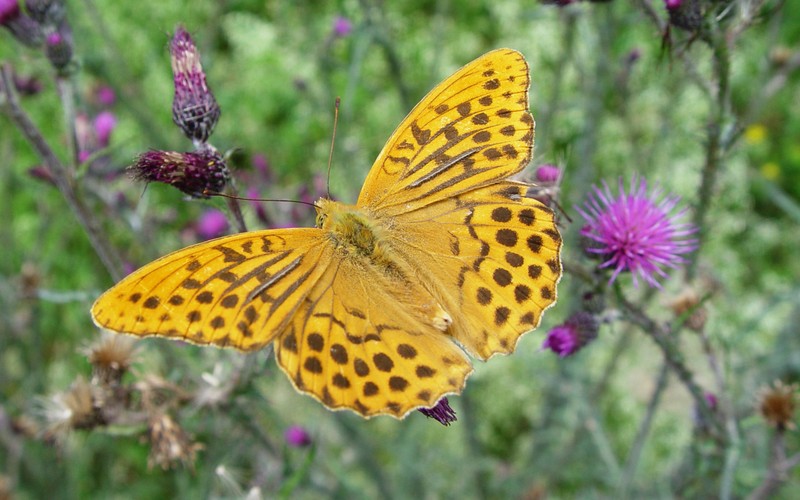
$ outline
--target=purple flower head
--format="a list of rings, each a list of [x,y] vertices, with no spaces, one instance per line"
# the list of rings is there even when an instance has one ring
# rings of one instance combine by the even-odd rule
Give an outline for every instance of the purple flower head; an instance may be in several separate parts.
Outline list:
[[[272,170],[268,159],[265,154],[259,153],[254,153],[251,158],[251,162],[256,171],[257,171],[265,182],[271,182],[273,177]]]
[[[682,0],[665,0],[665,4],[666,8],[670,10],[672,9],[676,9],[681,6]]]
[[[345,37],[351,33],[353,28],[351,21],[345,17],[341,16],[337,16],[334,20],[333,27],[333,32],[334,36],[339,37]]]
[[[116,126],[117,122],[115,115],[109,111],[103,111],[95,117],[93,124],[95,135],[99,146],[104,147],[108,146],[111,134]]]
[[[421,408],[418,410],[428,418],[433,418],[438,421],[443,425],[448,426],[457,419],[455,411],[450,406],[447,397],[442,397],[433,408]]]
[[[535,172],[535,178],[537,182],[544,184],[556,184],[561,176],[561,170],[557,166],[548,164],[545,164],[538,166]]]
[[[32,18],[21,11],[18,0],[0,0],[0,26],[6,27],[18,41],[30,47],[40,47],[43,39],[43,31],[41,25]]]
[[[206,83],[206,78],[201,65],[199,52],[190,36],[183,28],[179,26],[170,44],[171,61],[174,79],[173,120],[181,129],[187,137],[195,141],[203,143],[207,141],[213,130],[220,116],[220,108]]]
[[[69,39],[56,30],[45,37],[45,52],[49,60],[54,67],[59,70],[65,69],[71,61],[73,53],[71,44]]]
[[[0,25],[5,25],[20,16],[20,10],[18,0],[0,0]]]
[[[196,232],[201,240],[206,240],[215,238],[223,235],[227,232],[228,226],[228,221],[225,215],[220,211],[213,208],[202,213],[195,225]]]
[[[110,86],[104,85],[97,88],[95,92],[95,98],[99,104],[105,107],[111,107],[115,103],[116,99],[116,95],[113,89]]]
[[[542,345],[542,349],[549,349],[563,358],[572,355],[597,337],[599,326],[595,316],[587,312],[582,311],[574,314],[563,323],[551,329],[548,333],[547,337]]]
[[[681,256],[696,249],[696,240],[690,237],[697,230],[692,224],[676,222],[686,214],[686,209],[674,212],[680,198],[676,196],[663,196],[661,189],[657,187],[648,195],[646,180],[634,178],[631,184],[630,193],[625,193],[622,178],[619,182],[619,195],[614,197],[605,181],[602,190],[594,187],[583,207],[576,207],[576,211],[587,221],[580,234],[590,243],[585,251],[601,256],[604,260],[599,268],[614,268],[608,283],[613,282],[621,272],[632,272],[635,286],[637,286],[639,277],[655,288],[662,288],[657,279],[667,277],[666,268],[676,268],[685,261]]]
[[[225,187],[230,178],[228,167],[221,155],[211,148],[207,147],[199,151],[186,153],[163,151],[150,151],[139,156],[134,163],[128,168],[133,178],[150,182],[159,182],[169,184],[189,195],[196,198],[208,198],[206,191],[221,192]]]
[[[284,434],[285,439],[288,445],[294,447],[306,447],[312,443],[311,435],[301,426],[297,425],[294,425],[287,428]]]
[[[709,392],[705,392],[704,394],[704,398],[706,402],[711,410],[716,410],[718,406],[718,400],[717,396],[713,393]]]
[[[16,90],[22,95],[28,96],[37,94],[41,92],[43,87],[40,81],[35,76],[26,77],[22,77],[14,73],[13,78],[13,82]]]
[[[260,201],[256,201],[260,198],[260,194],[257,188],[252,187],[247,190],[247,198],[250,198],[249,202],[254,211],[259,222],[266,227],[268,227],[272,225],[271,219],[266,210],[263,203]]]

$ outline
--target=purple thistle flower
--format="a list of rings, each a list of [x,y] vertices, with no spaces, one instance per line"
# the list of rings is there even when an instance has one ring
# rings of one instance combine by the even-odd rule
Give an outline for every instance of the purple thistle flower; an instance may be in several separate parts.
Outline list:
[[[117,122],[115,115],[109,111],[103,111],[96,116],[93,122],[93,126],[96,138],[99,146],[104,147],[108,146],[111,134],[116,126]]]
[[[438,401],[436,405],[430,408],[420,408],[419,411],[427,417],[432,418],[438,421],[443,425],[448,426],[457,419],[455,411],[450,406],[447,397],[443,397]]]
[[[312,440],[308,432],[301,426],[297,425],[294,425],[287,428],[284,434],[284,437],[288,445],[294,447],[305,447],[311,444]]]
[[[104,85],[97,88],[95,92],[95,98],[99,104],[105,107],[109,107],[113,106],[116,101],[116,95],[114,90],[110,86]]]
[[[681,6],[682,0],[665,0],[665,5],[667,9],[676,9]]]
[[[174,79],[173,120],[181,129],[188,138],[202,143],[206,142],[213,131],[221,113],[220,108],[213,95],[206,84],[206,78],[201,65],[199,52],[190,36],[183,28],[179,26],[170,44],[171,61]]]
[[[696,249],[696,240],[688,237],[697,231],[692,224],[676,222],[686,214],[686,209],[673,213],[680,199],[676,196],[663,196],[662,190],[657,187],[648,195],[646,180],[633,178],[630,193],[625,193],[622,178],[619,182],[619,195],[615,198],[605,181],[602,190],[594,187],[583,207],[576,207],[576,211],[588,222],[580,232],[590,243],[585,251],[602,256],[605,260],[598,268],[614,268],[609,284],[622,272],[632,272],[635,287],[639,277],[655,288],[662,288],[657,279],[667,277],[666,268],[674,269],[686,261],[680,256]]]
[[[537,167],[535,174],[535,178],[537,182],[544,184],[553,184],[557,183],[561,175],[561,171],[557,166],[549,164],[544,164]]]
[[[128,168],[133,178],[150,182],[160,182],[172,185],[183,192],[193,197],[200,198],[208,198],[206,191],[221,192],[225,187],[230,177],[229,170],[223,157],[209,146],[199,151],[186,153],[163,151],[150,151],[139,156],[134,163]]]
[[[571,355],[575,353],[597,337],[599,326],[595,317],[587,312],[581,311],[574,314],[563,323],[551,329],[542,345],[542,349],[549,349],[563,358]]]
[[[0,0],[0,25],[5,25],[20,16],[20,10],[18,0]]]
[[[212,239],[224,235],[228,229],[228,221],[224,213],[215,209],[210,209],[202,213],[195,225],[195,229],[200,239],[205,240]]]
[[[45,37],[45,52],[49,61],[56,69],[61,70],[67,67],[72,60],[73,52],[70,40],[59,32],[56,31],[49,34]]]
[[[21,11],[18,0],[0,0],[0,26],[6,27],[18,41],[30,47],[39,47],[43,39],[43,33],[42,28],[39,23],[32,18]]]
[[[353,27],[351,21],[345,17],[341,16],[337,16],[334,20],[333,27],[333,32],[334,36],[339,37],[344,37],[348,35],[352,32]]]

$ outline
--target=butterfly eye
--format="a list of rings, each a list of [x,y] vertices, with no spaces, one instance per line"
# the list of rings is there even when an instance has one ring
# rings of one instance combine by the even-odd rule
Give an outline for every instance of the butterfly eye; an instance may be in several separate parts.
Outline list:
[[[316,217],[316,219],[315,224],[317,228],[322,228],[327,218],[327,215],[323,213],[318,213]]]

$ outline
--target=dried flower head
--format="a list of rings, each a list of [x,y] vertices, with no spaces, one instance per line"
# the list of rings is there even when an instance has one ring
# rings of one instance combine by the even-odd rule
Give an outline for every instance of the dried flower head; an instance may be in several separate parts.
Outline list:
[[[584,311],[581,311],[574,314],[563,323],[551,329],[542,345],[542,348],[551,350],[562,358],[572,355],[596,338],[598,333],[599,327],[598,323],[594,315]]]
[[[170,44],[171,59],[175,89],[173,103],[173,120],[181,129],[188,138],[202,143],[206,142],[212,133],[221,113],[220,108],[214,96],[207,86],[206,77],[202,67],[198,50],[189,34],[183,28],[179,26]]]
[[[192,438],[166,413],[162,413],[150,418],[148,425],[148,438],[151,448],[150,454],[148,458],[148,467],[158,466],[166,470],[180,463],[186,466],[193,467],[197,452],[203,448],[201,444],[192,442]]]
[[[447,397],[443,397],[438,401],[436,405],[430,408],[420,408],[419,411],[427,417],[435,419],[443,425],[448,426],[457,419],[455,411],[451,408]]]
[[[45,421],[45,437],[57,440],[64,437],[71,429],[88,429],[104,423],[101,412],[95,405],[95,400],[92,386],[85,380],[79,377],[66,392],[56,394],[44,401],[43,414]]]
[[[86,353],[89,361],[93,368],[93,380],[106,385],[115,385],[120,383],[122,377],[129,369],[136,353],[136,344],[135,339],[119,335],[103,334],[99,339],[87,348]]]
[[[652,287],[662,288],[657,279],[668,276],[664,268],[676,268],[685,261],[681,256],[696,249],[696,240],[690,237],[697,229],[690,224],[676,222],[687,213],[685,209],[672,213],[679,201],[678,197],[664,197],[662,191],[657,187],[649,194],[645,179],[633,178],[630,193],[625,193],[622,178],[619,182],[619,196],[613,196],[609,187],[604,182],[602,190],[595,187],[583,207],[576,207],[577,212],[588,222],[581,230],[581,234],[588,243],[586,251],[606,259],[598,268],[614,268],[608,283],[613,282],[621,272],[632,272],[634,280],[634,285],[638,286],[638,279],[642,279]]]
[[[215,192],[222,192],[231,177],[226,163],[223,157],[211,147],[205,147],[198,151],[185,153],[164,151],[150,151],[139,156],[134,163],[127,169],[135,179],[151,182],[159,182],[169,184],[189,195],[198,198],[208,198],[206,191]]]
[[[701,332],[705,325],[708,315],[707,310],[700,304],[700,299],[695,291],[691,288],[687,288],[679,295],[673,299],[669,305],[676,317],[680,317],[688,314],[685,325],[690,329],[697,332]]]
[[[292,425],[285,430],[284,437],[288,445],[294,447],[304,447],[309,446],[312,442],[311,436],[304,427],[297,425]]]
[[[795,428],[794,417],[796,407],[797,399],[798,384],[784,384],[781,380],[776,380],[773,385],[764,387],[759,391],[758,404],[758,409],[765,421],[770,425],[781,431]]]

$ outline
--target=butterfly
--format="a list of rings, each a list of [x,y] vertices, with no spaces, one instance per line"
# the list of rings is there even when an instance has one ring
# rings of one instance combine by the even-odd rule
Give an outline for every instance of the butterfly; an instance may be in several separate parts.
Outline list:
[[[392,134],[370,170],[355,206],[323,198],[316,202],[316,227],[262,230],[223,237],[178,250],[135,271],[99,297],[90,310],[95,323],[106,330],[140,336],[159,336],[251,352],[273,344],[276,360],[298,391],[311,395],[330,409],[349,409],[365,417],[386,414],[401,418],[414,409],[433,407],[443,396],[461,392],[473,368],[467,353],[480,360],[513,352],[521,335],[538,327],[544,311],[556,301],[556,287],[561,275],[561,238],[550,209],[527,195],[530,184],[509,179],[530,163],[535,123],[528,109],[529,69],[524,57],[514,50],[502,49],[487,53],[457,71],[424,97]]]

